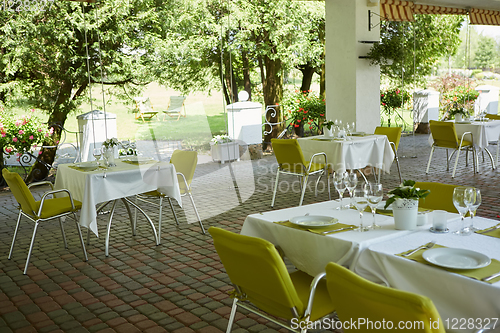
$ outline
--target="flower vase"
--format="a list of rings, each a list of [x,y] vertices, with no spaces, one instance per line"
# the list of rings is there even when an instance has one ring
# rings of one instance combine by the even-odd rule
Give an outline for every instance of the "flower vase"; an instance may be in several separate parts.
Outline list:
[[[457,122],[461,122],[462,120],[462,114],[455,114],[455,121]]]
[[[325,137],[329,137],[329,138],[333,137],[333,128],[332,126],[329,130],[326,126],[324,127],[323,128],[323,133]]]
[[[116,166],[115,159],[115,148],[113,147],[107,147],[109,148],[103,147],[103,155],[106,166],[111,167]]]
[[[239,143],[234,141],[232,142],[214,144],[213,142],[210,143],[211,147],[211,152],[213,162],[219,162],[223,164],[232,160],[240,160]]]
[[[398,198],[392,203],[393,213],[395,224],[395,229],[400,230],[412,230],[416,229],[417,225],[418,207],[419,199],[410,199]]]

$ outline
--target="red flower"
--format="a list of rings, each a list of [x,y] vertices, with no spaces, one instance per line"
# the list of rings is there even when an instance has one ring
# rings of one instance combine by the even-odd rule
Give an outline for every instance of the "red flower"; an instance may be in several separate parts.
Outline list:
[[[381,97],[384,97],[384,94],[381,94]]]
[[[298,128],[300,126],[298,124],[294,124],[294,127]]]
[[[321,117],[325,116],[323,115],[325,114],[320,114]]]
[[[387,105],[385,104],[387,103],[382,103],[383,106]]]
[[[299,119],[297,119],[297,122],[300,123],[302,121]]]

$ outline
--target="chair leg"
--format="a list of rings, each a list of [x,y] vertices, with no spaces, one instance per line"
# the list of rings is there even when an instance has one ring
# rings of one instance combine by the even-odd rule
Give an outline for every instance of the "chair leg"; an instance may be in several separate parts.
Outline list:
[[[399,160],[397,153],[398,152],[395,152],[395,156],[396,164],[397,168],[400,181],[401,184],[403,182],[400,169]]]
[[[26,276],[29,263],[31,256],[37,230],[39,223],[40,222],[35,222],[35,224],[31,241],[26,262],[25,267],[23,274]]]
[[[65,235],[63,224],[62,218],[59,218],[59,223],[63,239],[65,249],[68,249],[67,241]]]
[[[198,222],[202,231],[202,234],[206,235],[205,229],[203,225],[200,217],[198,212],[193,198],[191,193],[189,192],[187,192],[190,199],[196,215],[198,220]]]
[[[161,243],[161,235],[162,217],[162,212],[163,202],[163,198],[161,195],[159,198],[159,216],[158,233],[158,238],[160,241]]]
[[[278,184],[279,179],[279,175],[280,173],[278,169],[276,176],[275,185],[274,187],[272,200],[271,207],[274,207],[275,200]]]
[[[88,257],[87,255],[85,246],[84,241],[82,235],[81,229],[77,218],[75,213],[73,213],[73,217],[74,217],[77,228],[78,233],[80,240],[83,252],[85,260],[86,261],[88,261]]]
[[[302,205],[305,192],[307,185],[308,175],[305,175],[304,178],[301,194],[300,203],[299,201],[299,206],[301,206]]]
[[[431,150],[427,166],[426,173],[427,175],[429,172],[429,170],[432,158],[433,153],[435,148],[433,147],[432,146]]]
[[[168,197],[168,200],[172,211],[177,225],[179,225],[179,222],[176,214],[172,203],[171,198]]]
[[[233,302],[227,327],[226,332],[226,333],[230,333],[231,331],[232,325],[234,321],[235,316],[238,304],[237,305],[238,299],[234,297]]]
[[[8,258],[10,260],[12,257],[13,250],[15,241],[17,236],[18,231],[21,217],[22,217],[21,211],[20,210],[18,217],[15,230],[14,233],[10,250]]]
[[[454,178],[456,170],[456,169],[458,162],[460,154],[460,149],[458,149],[457,154],[457,156],[455,160],[455,163],[452,175],[452,178]]]
[[[446,149],[446,153],[447,167],[447,171],[449,171],[449,162],[450,156],[449,158],[449,153],[448,149]],[[455,150],[452,155],[453,157],[453,155],[455,152]]]

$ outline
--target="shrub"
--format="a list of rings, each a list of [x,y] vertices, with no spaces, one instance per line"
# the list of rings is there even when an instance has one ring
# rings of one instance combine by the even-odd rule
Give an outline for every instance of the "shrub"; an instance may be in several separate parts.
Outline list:
[[[291,124],[296,128],[303,125],[305,129],[308,125],[310,130],[313,128],[313,122],[317,122],[317,126],[325,121],[326,104],[324,99],[314,95],[312,91],[302,92],[297,90],[293,93],[287,93],[284,98],[282,104],[285,120],[290,120]]]

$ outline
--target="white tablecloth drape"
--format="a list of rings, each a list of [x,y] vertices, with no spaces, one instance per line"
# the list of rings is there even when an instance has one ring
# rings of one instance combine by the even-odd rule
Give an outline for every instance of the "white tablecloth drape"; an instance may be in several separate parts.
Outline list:
[[[74,164],[65,164],[59,165],[56,176],[55,189],[66,188],[71,192],[75,199],[82,202],[82,208],[80,214],[80,225],[89,228],[98,236],[96,204],[135,195],[141,193],[158,189],[182,205],[181,196],[175,169],[174,165],[168,162],[152,163],[137,165],[130,164],[117,160],[117,166],[104,170],[100,169],[95,171],[87,172],[80,171],[70,167]]]
[[[425,229],[401,237],[395,238],[388,242],[384,241],[372,245],[360,255],[359,259],[351,269],[360,275],[377,283],[383,283],[394,288],[412,292],[427,296],[433,300],[443,320],[449,319],[450,324],[452,318],[483,318],[499,318],[500,312],[500,282],[490,284],[449,272],[437,267],[422,264],[394,255],[417,247],[434,240],[440,245],[477,251],[493,258],[500,260],[500,239],[483,235],[475,234],[468,236],[461,236],[450,233],[444,234],[434,234]],[[497,221],[475,217],[475,225],[480,228],[487,228]],[[449,329],[450,332],[472,332],[472,329],[461,330],[457,329]],[[460,222],[456,221],[449,224],[458,226]],[[500,329],[499,322],[496,329]]]
[[[399,237],[412,232],[395,230],[392,217],[377,215],[376,222],[383,228],[364,232],[352,231],[340,232],[327,235],[320,235],[304,230],[300,230],[280,225],[272,222],[287,220],[296,216],[302,216],[306,214],[328,216],[338,218],[340,223],[359,225],[359,213],[354,209],[340,210],[334,209],[340,204],[336,201],[329,201],[320,203],[256,214],[249,215],[244,222],[241,234],[265,239],[282,248],[287,258],[299,269],[313,276],[324,271],[326,264],[332,261],[347,266],[354,265],[361,251],[374,243]],[[370,225],[373,220],[372,214],[365,212],[363,216],[364,225]]]
[[[500,133],[500,120],[493,120],[489,121],[480,122],[462,123],[455,123],[455,127],[459,141],[464,132],[471,132],[473,136],[473,142],[476,147],[481,148],[486,148],[490,142],[494,141],[498,141]],[[432,146],[433,143],[432,134],[429,138],[429,144]],[[466,140],[470,140],[470,135],[466,135],[464,139]]]
[[[316,153],[322,152],[326,153],[329,164],[333,166],[334,170],[341,173],[347,169],[361,169],[367,166],[372,166],[381,169],[385,172],[389,173],[395,156],[386,135],[369,135],[367,136],[353,136],[346,140],[329,139],[322,136],[299,138],[298,140],[306,160],[309,161],[312,155]],[[315,162],[321,162],[319,158]]]

